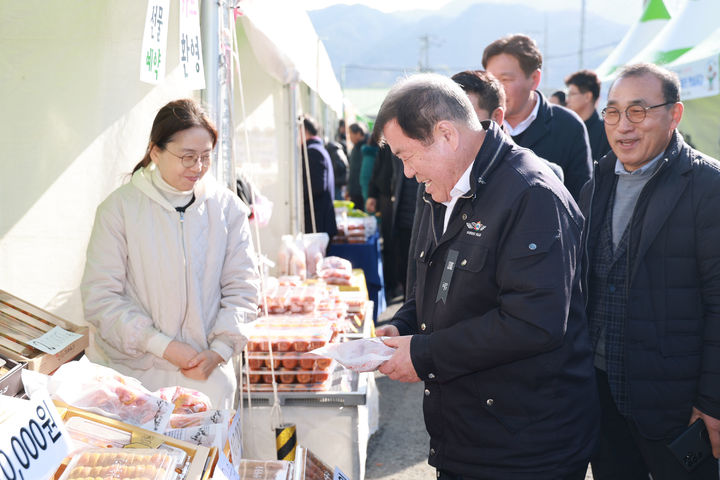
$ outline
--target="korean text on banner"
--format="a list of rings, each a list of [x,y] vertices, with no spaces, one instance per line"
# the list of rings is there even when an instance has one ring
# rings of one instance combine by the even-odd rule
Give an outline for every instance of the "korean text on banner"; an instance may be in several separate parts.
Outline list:
[[[187,87],[194,90],[200,90],[205,88],[205,81],[202,56],[202,52],[199,17],[199,0],[180,0],[179,40],[180,63],[182,67],[183,79]]]
[[[63,422],[48,394],[46,392],[36,396],[22,407],[16,410],[12,419],[2,424],[3,433],[0,437],[0,480],[10,480],[50,478],[66,456],[70,453],[72,444]]]
[[[160,83],[164,78],[167,59],[167,34],[169,15],[169,0],[148,0],[148,5],[144,30],[140,63],[140,80],[147,83],[154,84]]]

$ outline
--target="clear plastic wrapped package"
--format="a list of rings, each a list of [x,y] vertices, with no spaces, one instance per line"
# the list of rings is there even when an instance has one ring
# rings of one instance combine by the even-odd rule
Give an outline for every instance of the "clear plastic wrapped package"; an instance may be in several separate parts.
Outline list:
[[[326,391],[332,386],[332,373],[335,369],[336,363],[330,359],[325,358],[319,363],[309,355],[308,358],[302,358],[309,368],[303,368],[299,366],[292,368],[280,366],[273,370],[263,367],[255,369],[251,368],[247,371],[250,384],[245,387],[252,391],[272,391],[273,374],[276,379],[278,391]]]
[[[147,390],[138,380],[121,374],[114,370],[85,360],[68,362],[62,366],[49,378],[48,389],[52,396],[70,405],[90,411],[156,432],[164,432],[173,410],[172,403]]]
[[[99,448],[84,451],[72,457],[60,480],[80,480],[101,478],[105,480],[127,480],[131,479],[156,480],[175,480],[179,472],[175,469],[179,463],[178,454],[172,451],[151,449],[133,449]]]
[[[329,321],[325,319],[302,319],[290,317],[265,317],[245,326],[244,333],[248,340],[247,348],[251,352],[267,352],[271,350],[275,352],[306,352],[312,349],[321,347],[331,341],[335,333]]]
[[[159,389],[155,394],[174,405],[173,414],[191,414],[209,411],[211,407],[211,401],[207,395],[197,390],[179,386],[167,387]]]
[[[322,260],[319,264],[317,270],[317,276],[329,284],[342,285],[350,285],[352,276],[352,265],[348,260],[338,257],[330,256]]]
[[[82,417],[71,417],[65,423],[66,428],[76,447],[80,449],[93,448],[122,448],[131,443],[132,439],[132,433]]]
[[[241,459],[238,466],[239,476],[241,480],[289,480],[293,479],[293,463],[288,461],[274,460],[265,461],[261,460],[253,460]]]

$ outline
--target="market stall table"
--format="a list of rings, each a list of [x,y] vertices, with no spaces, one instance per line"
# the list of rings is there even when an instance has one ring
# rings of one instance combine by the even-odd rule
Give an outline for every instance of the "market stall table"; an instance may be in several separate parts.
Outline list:
[[[379,398],[373,372],[355,375],[356,389],[351,392],[308,392],[278,393],[282,405],[283,422],[296,424],[297,444],[306,447],[326,463],[337,467],[352,480],[364,480],[368,438],[377,431],[379,416]],[[245,397],[243,418],[244,454],[245,458],[264,459],[276,459],[275,434],[271,427],[272,394],[251,393],[251,395],[252,408],[248,408],[247,393]]]
[[[311,392],[293,391],[278,391],[278,399],[282,409],[282,422],[296,424],[297,445],[306,447],[326,463],[337,467],[351,479],[360,480],[364,479],[369,437],[377,431],[379,419],[379,396],[375,381],[374,372],[356,373],[338,367],[332,376],[332,386],[326,391]],[[248,397],[248,392],[243,391],[243,407],[244,457],[265,460],[276,459],[275,433],[272,429],[272,408],[274,401],[273,393],[252,391]],[[372,304],[368,303],[361,336],[367,338],[373,335],[374,325],[369,319]],[[362,280],[362,272],[354,272],[354,282],[358,277]]]
[[[379,314],[383,312],[386,308],[386,303],[384,291],[384,283],[381,250],[379,242],[379,234],[376,233],[368,238],[367,242],[360,244],[331,244],[328,248],[327,256],[336,256],[349,260],[354,268],[362,269],[364,273],[369,297],[374,303],[373,320],[376,321]]]

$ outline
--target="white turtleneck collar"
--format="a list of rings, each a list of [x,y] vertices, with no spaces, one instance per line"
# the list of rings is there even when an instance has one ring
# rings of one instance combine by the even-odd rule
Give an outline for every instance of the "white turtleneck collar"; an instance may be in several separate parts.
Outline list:
[[[192,189],[187,191],[181,191],[170,185],[163,179],[159,170],[152,161],[146,168],[146,170],[150,177],[153,185],[161,194],[174,207],[181,207],[187,205],[191,199],[194,192]]]

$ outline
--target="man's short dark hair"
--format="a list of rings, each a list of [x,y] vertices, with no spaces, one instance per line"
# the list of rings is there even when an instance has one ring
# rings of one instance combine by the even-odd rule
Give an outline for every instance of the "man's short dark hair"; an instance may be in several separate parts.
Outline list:
[[[575,85],[581,93],[592,92],[593,101],[595,101],[599,98],[601,86],[601,82],[596,73],[590,70],[580,70],[566,77],[564,81],[566,86]]]
[[[317,136],[319,132],[319,125],[315,119],[308,115],[303,115],[302,120],[303,118],[303,123],[304,127],[311,136]]]
[[[675,103],[680,101],[681,88],[679,79],[676,73],[653,64],[645,63],[640,63],[624,67],[619,73],[610,89],[611,90],[616,82],[622,78],[633,77],[639,77],[647,75],[653,76],[660,80],[664,101],[670,103]]]
[[[434,128],[438,122],[445,120],[458,122],[468,125],[478,125],[477,116],[465,92],[454,82],[447,77],[436,74],[416,74],[398,82],[391,88],[383,102],[378,113],[374,127],[375,138],[382,138],[382,132],[387,123],[395,119],[406,136],[419,141],[426,145],[432,144]]]
[[[515,57],[518,61],[521,68],[528,78],[533,72],[542,68],[542,55],[534,40],[527,35],[519,34],[506,36],[494,41],[486,47],[483,53],[482,62],[483,68],[487,69],[487,63],[491,58],[501,54],[506,54]]]
[[[566,96],[565,92],[561,90],[557,90],[551,94],[551,97],[556,97],[559,105],[564,106],[566,106]]]
[[[363,124],[359,123],[355,122],[357,123],[352,123],[349,127],[350,132],[354,134],[361,134],[366,135],[367,133],[367,127]]]
[[[451,77],[466,93],[473,93],[478,96],[478,107],[487,111],[490,115],[497,108],[505,105],[506,101],[505,93],[502,85],[491,73],[480,70],[466,71],[457,73]]]

